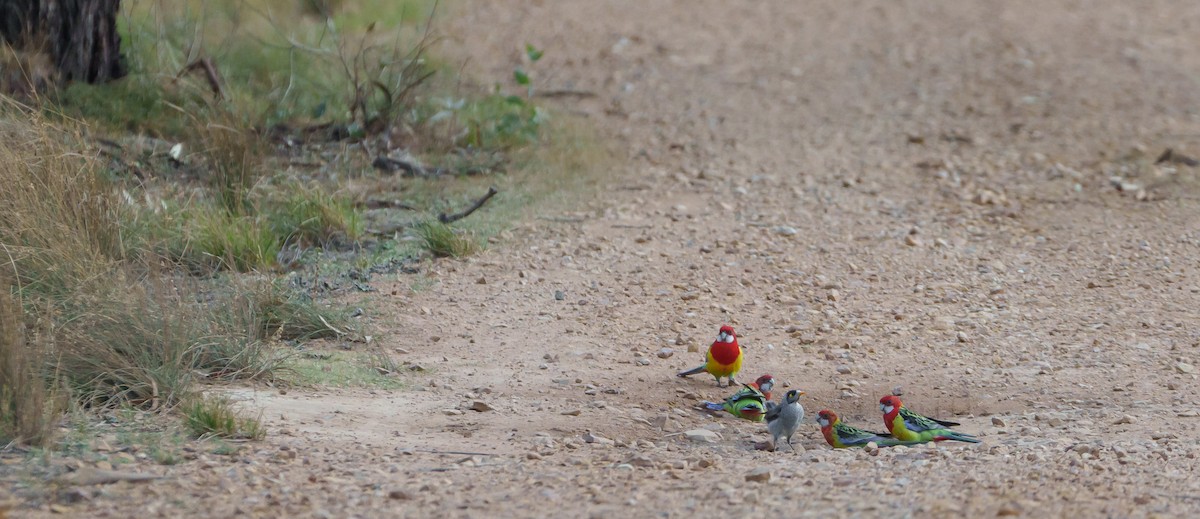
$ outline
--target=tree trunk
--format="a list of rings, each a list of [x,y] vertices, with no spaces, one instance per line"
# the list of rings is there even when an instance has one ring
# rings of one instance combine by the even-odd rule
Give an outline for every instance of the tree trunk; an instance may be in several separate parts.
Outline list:
[[[43,52],[49,55],[56,70],[57,82],[63,84],[73,81],[100,83],[123,77],[126,73],[124,59],[120,51],[120,40],[116,24],[121,0],[0,0],[0,37],[19,52]]]

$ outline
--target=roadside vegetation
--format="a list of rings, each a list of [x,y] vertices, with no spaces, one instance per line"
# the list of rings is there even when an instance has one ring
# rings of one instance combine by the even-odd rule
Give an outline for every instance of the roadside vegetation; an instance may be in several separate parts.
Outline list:
[[[501,231],[557,192],[575,190],[588,181],[580,172],[605,156],[580,129],[533,102],[537,63],[543,51],[528,45],[509,85],[474,86],[435,55],[437,2],[365,0],[215,1],[127,2],[120,23],[130,76],[102,85],[75,84],[20,100],[0,96],[0,270],[0,443],[53,446],[65,414],[118,409],[176,413],[194,438],[260,439],[264,432],[257,419],[219,395],[202,395],[199,385],[244,379],[273,384],[402,386],[395,361],[372,344],[349,298],[383,277],[419,273],[422,263],[477,254]],[[332,344],[346,353],[313,353]]]

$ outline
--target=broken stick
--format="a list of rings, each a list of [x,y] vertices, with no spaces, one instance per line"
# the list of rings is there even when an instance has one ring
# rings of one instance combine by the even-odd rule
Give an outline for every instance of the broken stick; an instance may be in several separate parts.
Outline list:
[[[457,221],[470,215],[481,207],[491,198],[498,193],[495,187],[489,187],[488,192],[464,211],[451,215],[441,213],[438,218],[441,223],[448,224]]]
[[[197,69],[201,69],[204,73],[207,81],[216,99],[223,100],[226,98],[224,89],[222,86],[220,76],[214,64],[210,58],[205,57],[197,59],[186,66],[177,74],[177,78],[181,77],[185,74]]]

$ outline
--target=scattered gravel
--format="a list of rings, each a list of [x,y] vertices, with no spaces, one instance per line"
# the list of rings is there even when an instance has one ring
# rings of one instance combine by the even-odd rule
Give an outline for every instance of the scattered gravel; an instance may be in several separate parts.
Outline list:
[[[939,1],[924,7],[873,0],[852,7],[833,2],[798,8],[773,3],[737,8],[715,1],[660,3],[506,0],[472,3],[446,22],[448,52],[459,52],[481,84],[509,83],[514,65],[513,33],[546,50],[533,94],[563,89],[591,95],[534,97],[565,116],[578,112],[611,141],[599,189],[567,204],[548,199],[538,211],[570,212],[577,224],[533,219],[502,233],[500,242],[473,259],[429,261],[434,288],[413,292],[403,277],[367,296],[382,329],[373,340],[385,351],[403,347],[409,368],[395,374],[406,386],[396,391],[336,387],[273,389],[260,385],[233,386],[246,406],[261,410],[269,436],[216,453],[199,443],[173,466],[116,447],[76,464],[165,477],[50,494],[27,476],[69,471],[64,459],[46,468],[15,454],[3,455],[0,477],[27,505],[12,516],[239,516],[336,517],[398,515],[419,517],[664,516],[888,517],[899,511],[928,517],[1200,517],[1194,471],[1199,452],[1196,308],[1200,307],[1197,167],[1152,161],[1167,144],[1195,157],[1184,136],[1200,134],[1190,107],[1200,106],[1200,53],[1191,52],[1200,2],[1149,7],[1108,1],[1080,9],[1069,3]],[[764,425],[696,409],[733,393],[706,373],[679,380],[673,373],[699,365],[720,324],[735,326],[746,355],[740,383],[767,372],[803,390],[805,408],[835,410],[850,425],[880,431],[878,397],[893,391],[918,412],[957,422],[984,443],[830,450],[811,421],[795,435],[796,453],[755,450],[767,437]]]

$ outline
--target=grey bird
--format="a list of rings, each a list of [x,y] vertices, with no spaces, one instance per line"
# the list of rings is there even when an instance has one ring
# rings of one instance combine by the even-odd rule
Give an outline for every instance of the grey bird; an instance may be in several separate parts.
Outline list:
[[[768,430],[773,437],[772,449],[778,450],[780,438],[785,438],[789,447],[794,451],[791,440],[797,429],[803,421],[804,415],[804,409],[798,401],[799,397],[805,394],[802,390],[789,390],[779,405],[771,402],[765,415]]]

